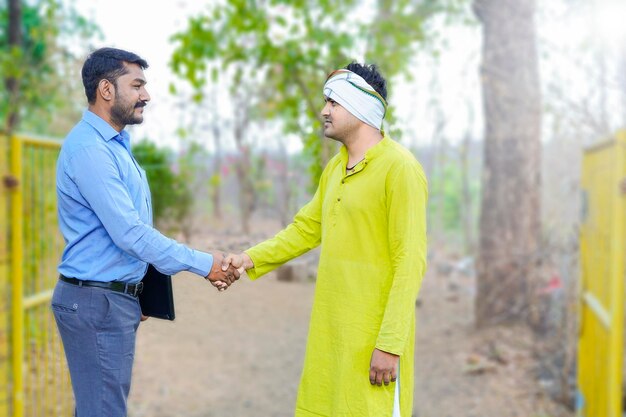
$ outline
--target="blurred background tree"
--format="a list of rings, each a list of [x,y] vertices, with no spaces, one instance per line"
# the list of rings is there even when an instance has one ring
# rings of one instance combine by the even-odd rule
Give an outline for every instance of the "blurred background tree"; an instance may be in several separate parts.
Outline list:
[[[477,262],[477,276],[476,319],[479,326],[526,318],[529,306],[529,281],[536,279],[540,259],[541,97],[535,19],[535,0],[474,0],[474,10],[483,26],[482,81],[485,122],[485,132],[479,250]]]
[[[141,166],[145,169],[152,195],[153,213],[153,220],[158,227],[172,232],[181,231],[185,240],[190,239],[192,223],[191,218],[194,207],[194,196],[193,192],[195,173],[193,157],[201,149],[196,145],[192,145],[191,151],[176,159],[174,152],[166,148],[160,148],[146,138],[133,145],[133,154]]]
[[[85,53],[90,49],[90,44],[100,32],[96,24],[83,17],[69,4],[51,0],[38,0],[30,2],[23,2],[19,0],[11,0],[0,3],[0,21],[7,21],[8,25],[0,27],[0,77],[3,81],[6,89],[0,89],[0,130],[5,133],[11,133],[17,129],[47,135],[65,135],[79,116],[85,102],[81,79],[74,76],[81,66]]]
[[[195,100],[202,101],[208,81],[227,83],[234,97],[245,83],[263,86],[249,91],[245,98],[251,107],[249,114],[252,119],[279,119],[284,135],[296,135],[303,140],[305,152],[310,157],[311,189],[315,188],[323,167],[332,155],[331,143],[324,140],[319,113],[322,106],[321,88],[328,74],[333,70],[344,66],[354,59],[364,59],[370,63],[376,63],[388,79],[399,73],[408,72],[408,65],[420,44],[428,40],[423,27],[425,21],[438,13],[445,12],[452,15],[459,10],[464,0],[428,1],[417,2],[405,0],[396,1],[380,0],[375,2],[375,8],[366,10],[361,2],[297,1],[293,2],[277,1],[262,2],[246,0],[237,0],[213,6],[206,12],[191,18],[187,29],[172,38],[176,46],[171,63],[173,72],[192,86]],[[389,109],[388,119],[393,121],[393,109]],[[401,132],[393,131],[397,138]]]
[[[132,148],[133,154],[138,162],[146,171],[151,190],[153,207],[153,220],[158,224],[164,217],[168,209],[174,205],[175,201],[174,197],[175,193],[176,177],[170,167],[173,159],[173,153],[165,149],[157,147],[157,145],[145,138],[134,144]]]

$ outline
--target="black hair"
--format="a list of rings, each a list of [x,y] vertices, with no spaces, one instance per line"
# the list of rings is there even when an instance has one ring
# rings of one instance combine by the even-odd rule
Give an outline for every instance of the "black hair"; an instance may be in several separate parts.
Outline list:
[[[387,101],[387,95],[386,80],[380,73],[377,66],[373,64],[370,65],[358,63],[354,61],[344,68],[353,72],[360,76],[382,96]]]
[[[87,58],[82,68],[82,78],[86,96],[89,103],[91,104],[95,103],[97,86],[101,80],[106,79],[115,85],[118,78],[128,72],[125,63],[140,65],[141,69],[149,68],[147,62],[136,54],[124,50],[108,48],[101,48],[91,53]]]

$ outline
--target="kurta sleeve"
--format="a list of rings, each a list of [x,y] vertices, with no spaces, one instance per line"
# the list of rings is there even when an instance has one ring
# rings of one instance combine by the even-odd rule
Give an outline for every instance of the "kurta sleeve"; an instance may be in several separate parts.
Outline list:
[[[299,210],[294,218],[293,222],[273,237],[245,251],[251,257],[255,267],[247,271],[248,277],[253,280],[277,268],[292,259],[318,246],[321,241],[321,216],[323,177],[313,199]]]
[[[407,338],[414,323],[415,303],[426,267],[426,220],[427,182],[421,169],[416,162],[411,161],[400,166],[390,174],[386,184],[387,191],[388,237],[393,275],[393,279],[376,345],[379,350],[399,355],[404,351]]]

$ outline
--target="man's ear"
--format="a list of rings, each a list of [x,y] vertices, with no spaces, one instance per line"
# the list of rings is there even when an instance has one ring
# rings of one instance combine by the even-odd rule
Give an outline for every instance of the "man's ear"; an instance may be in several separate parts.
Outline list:
[[[115,88],[114,84],[109,81],[110,80],[103,79],[99,82],[97,90],[100,96],[106,101],[110,101],[114,98],[115,94]]]

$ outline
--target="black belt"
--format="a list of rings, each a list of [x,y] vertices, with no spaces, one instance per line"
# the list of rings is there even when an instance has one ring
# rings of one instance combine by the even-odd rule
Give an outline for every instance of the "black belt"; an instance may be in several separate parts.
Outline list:
[[[59,279],[67,283],[79,286],[94,287],[109,289],[115,291],[124,293],[136,297],[142,292],[143,288],[143,281],[136,284],[131,284],[119,282],[106,282],[94,281],[80,280],[73,278],[66,277],[60,273]]]

